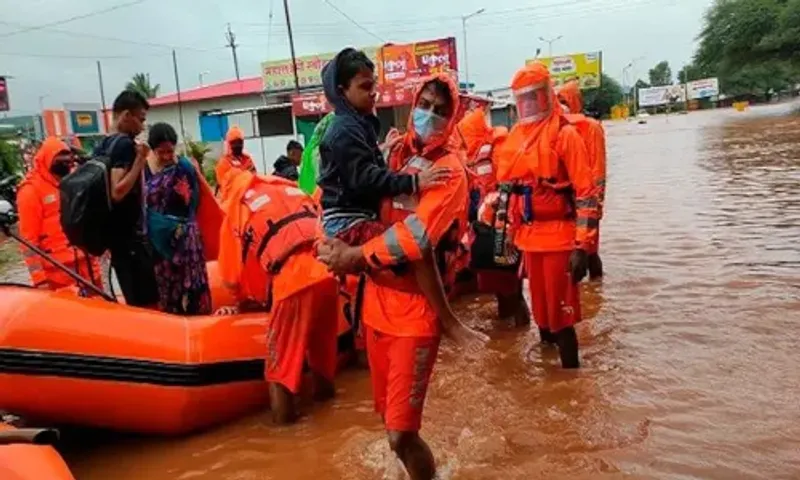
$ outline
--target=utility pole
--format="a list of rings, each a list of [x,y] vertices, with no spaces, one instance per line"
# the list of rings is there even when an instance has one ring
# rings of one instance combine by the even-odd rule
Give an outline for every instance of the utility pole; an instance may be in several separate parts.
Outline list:
[[[185,129],[183,116],[181,96],[179,78],[176,52],[173,48],[172,53],[174,72],[176,87],[177,101],[179,116],[179,120],[181,132],[181,136],[183,143],[186,140],[185,135]]]
[[[288,4],[288,0],[283,0],[284,7],[287,26],[290,49],[292,62],[295,85],[295,89],[296,93],[299,93],[299,81],[297,69],[297,64],[291,24],[290,18],[290,14]]]
[[[469,92],[470,88],[469,71],[468,60],[467,39],[467,35],[466,24],[467,20],[484,12],[486,8],[482,8],[468,15],[461,16],[464,44],[464,53],[465,75],[466,91]]]
[[[103,117],[102,121],[107,133],[109,130],[111,125],[108,125],[106,111],[106,103],[104,89],[104,84],[103,80],[101,64],[99,60],[96,63],[98,76],[99,88],[101,103],[102,113]]]
[[[549,47],[548,51],[548,55],[551,59],[553,55],[553,43],[563,38],[563,35],[558,35],[560,36],[550,39],[546,39],[543,37],[539,37],[539,39],[543,42],[548,43]]]
[[[237,50],[236,50],[238,46],[235,42],[236,38],[234,34],[231,29],[230,23],[227,24],[226,39],[228,42],[227,47],[231,48],[232,52],[233,59],[236,78],[238,80],[240,80],[239,64],[238,63]]]

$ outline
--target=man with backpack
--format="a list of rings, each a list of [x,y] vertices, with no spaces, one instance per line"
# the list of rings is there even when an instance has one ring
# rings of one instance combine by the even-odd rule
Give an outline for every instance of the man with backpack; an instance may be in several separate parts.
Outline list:
[[[109,179],[109,195],[112,202],[108,228],[108,245],[111,255],[111,261],[126,303],[133,306],[148,307],[156,305],[159,299],[153,267],[152,252],[145,235],[143,173],[150,150],[145,143],[136,141],[135,137],[143,131],[149,106],[147,101],[139,92],[123,91],[115,100],[112,108],[117,133],[104,139],[98,150],[108,158],[110,168]]]

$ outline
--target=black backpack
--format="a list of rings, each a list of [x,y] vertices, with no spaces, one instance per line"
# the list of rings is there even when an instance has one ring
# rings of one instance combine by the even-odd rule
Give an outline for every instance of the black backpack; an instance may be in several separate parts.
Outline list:
[[[93,156],[74,171],[62,179],[60,183],[60,219],[62,228],[70,244],[96,256],[102,255],[109,248],[110,222],[112,211],[112,201],[110,183],[111,160],[108,155],[122,135],[117,135],[107,140],[94,152]]]

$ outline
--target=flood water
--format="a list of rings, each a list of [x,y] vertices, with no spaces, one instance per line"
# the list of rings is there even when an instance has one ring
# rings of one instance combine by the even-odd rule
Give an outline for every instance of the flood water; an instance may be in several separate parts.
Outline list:
[[[442,478],[463,479],[759,479],[800,479],[800,117],[789,114],[791,105],[756,107],[742,114],[729,110],[650,118],[648,124],[608,123],[609,172],[606,217],[602,225],[602,253],[608,274],[602,283],[584,285],[585,320],[579,329],[585,367],[577,374],[560,371],[556,353],[539,348],[535,334],[498,325],[490,299],[461,301],[459,311],[493,337],[488,350],[477,358],[465,358],[446,345],[441,353],[428,398],[422,433],[434,449]],[[367,372],[348,371],[338,381],[338,398],[328,407],[316,407],[298,426],[274,428],[266,412],[217,429],[180,440],[116,438],[72,448],[65,455],[78,480],[180,480],[353,479],[404,478],[390,455],[378,417],[373,413]]]

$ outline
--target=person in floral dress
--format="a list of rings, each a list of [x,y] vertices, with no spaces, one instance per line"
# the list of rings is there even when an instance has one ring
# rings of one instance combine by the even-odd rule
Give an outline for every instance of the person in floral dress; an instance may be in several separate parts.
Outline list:
[[[155,253],[155,270],[159,295],[159,309],[167,313],[188,315],[211,314],[211,297],[200,229],[196,218],[199,195],[198,171],[190,160],[176,155],[177,133],[168,123],[157,123],[150,128],[148,142],[152,152],[145,170],[146,191],[146,213],[148,237]]]

